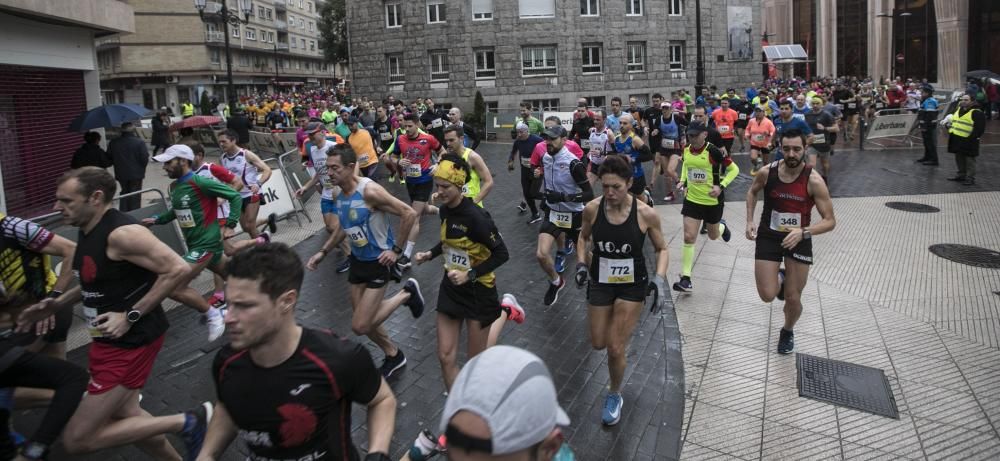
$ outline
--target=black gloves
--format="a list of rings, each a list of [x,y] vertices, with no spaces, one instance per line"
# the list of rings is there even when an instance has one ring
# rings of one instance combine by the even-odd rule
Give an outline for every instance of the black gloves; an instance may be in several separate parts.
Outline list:
[[[588,268],[586,264],[582,262],[577,262],[577,268],[575,278],[576,283],[579,288],[584,287],[587,283],[589,276]]]

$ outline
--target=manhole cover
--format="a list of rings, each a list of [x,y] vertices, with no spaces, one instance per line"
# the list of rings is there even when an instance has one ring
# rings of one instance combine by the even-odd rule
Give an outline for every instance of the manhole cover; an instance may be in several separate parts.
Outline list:
[[[933,213],[940,212],[940,209],[936,207],[924,204],[912,202],[888,202],[884,204],[890,208],[902,211],[922,213]]]
[[[808,398],[892,418],[899,419],[897,407],[889,384],[883,370],[840,361],[821,358],[799,353],[797,357],[798,383],[799,396]]]
[[[955,244],[937,244],[929,246],[929,250],[937,256],[962,264],[978,267],[1000,269],[1000,252],[984,248],[972,246]]]

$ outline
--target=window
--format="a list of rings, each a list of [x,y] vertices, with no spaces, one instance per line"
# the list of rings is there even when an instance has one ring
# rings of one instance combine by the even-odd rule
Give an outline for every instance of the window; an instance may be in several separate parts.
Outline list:
[[[261,19],[265,18],[265,8],[263,7],[258,7],[257,13],[257,17]]]
[[[580,0],[581,16],[599,16],[599,0]]]
[[[668,46],[669,57],[668,61],[670,70],[680,70],[684,69],[683,56],[684,42],[670,42]]]
[[[541,100],[526,100],[527,103],[531,104],[532,108],[537,111],[557,111],[559,108],[559,99],[543,99]]]
[[[300,18],[299,17],[298,24],[299,22],[299,27],[300,29],[304,29],[305,27],[305,23],[304,19]]]
[[[430,51],[430,81],[446,81],[449,77],[449,72],[447,51],[441,50]]]
[[[273,18],[273,14],[272,16],[273,10],[269,8],[268,7],[265,11],[267,20],[272,20]]]
[[[554,75],[557,73],[556,46],[535,46],[531,47],[522,47],[522,75],[526,76],[549,75]]]
[[[602,73],[602,55],[601,57],[602,48],[602,44],[584,44],[582,50],[582,71],[584,74],[593,73]]]
[[[298,0],[298,8],[300,9],[304,9],[304,0]]]
[[[239,66],[243,67],[247,67],[250,65],[250,61],[248,55],[244,54],[240,54],[239,57]]]
[[[495,58],[494,48],[490,48],[488,49],[479,49],[474,51],[475,55],[475,78],[480,79],[492,79],[496,77]]]
[[[311,21],[309,21],[308,24],[308,30],[311,32],[313,32],[315,27],[315,23]]]
[[[473,20],[493,20],[493,0],[472,0],[471,4],[472,8]]]
[[[495,114],[499,112],[499,102],[497,101],[484,101],[486,112]]]
[[[316,42],[312,40],[310,40],[309,43],[309,47],[310,51],[315,51],[315,46]]]
[[[401,8],[399,3],[388,3],[385,5],[386,11],[386,27],[389,28],[402,27]]]
[[[300,70],[301,68],[301,61],[297,60],[295,60],[295,69]]]
[[[402,68],[402,54],[391,54],[387,56],[388,82],[391,83],[401,83],[405,82],[405,77]]]
[[[313,2],[307,2],[307,11],[312,12],[313,12],[314,5]]]
[[[555,0],[518,0],[519,8],[519,16],[522,18],[551,18],[555,16]]]
[[[310,70],[312,69],[312,65],[311,61],[305,61],[305,68],[306,70]]]
[[[649,105],[649,94],[631,94],[628,99],[636,98],[638,107],[645,106]]]
[[[643,16],[643,0],[626,0],[626,16]]]
[[[245,36],[247,40],[256,40],[256,30],[252,28],[246,28],[245,31]]]
[[[446,8],[443,0],[427,0],[427,24],[446,23]]]
[[[628,72],[641,72],[645,71],[646,42],[627,42],[627,63],[626,67]]]
[[[289,40],[290,44],[290,48],[295,49],[297,48],[297,42],[294,38],[290,38]]]
[[[592,96],[586,98],[588,101],[588,106],[593,108],[604,109],[606,100],[604,96]]]
[[[232,26],[231,33],[232,33],[232,37],[236,38],[240,38],[240,30],[239,26]]]

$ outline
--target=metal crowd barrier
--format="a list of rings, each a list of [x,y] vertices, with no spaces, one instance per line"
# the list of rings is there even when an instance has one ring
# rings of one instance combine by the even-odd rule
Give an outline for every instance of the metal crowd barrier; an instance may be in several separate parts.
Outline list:
[[[278,164],[283,168],[286,173],[286,177],[293,187],[293,191],[302,188],[303,185],[311,179],[309,172],[305,169],[300,159],[299,151],[296,149],[287,151],[278,157]],[[297,199],[300,207],[304,209],[304,204],[317,192],[314,187],[304,191],[302,197]]]

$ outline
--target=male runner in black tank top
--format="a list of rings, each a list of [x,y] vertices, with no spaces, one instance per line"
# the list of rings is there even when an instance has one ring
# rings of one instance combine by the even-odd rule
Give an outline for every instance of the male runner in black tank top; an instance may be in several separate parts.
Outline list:
[[[169,433],[183,434],[189,457],[199,450],[207,423],[211,416],[211,405],[207,403],[195,410],[171,416],[153,417],[139,406],[138,396],[148,377],[163,340],[168,324],[160,303],[191,270],[183,259],[132,217],[111,208],[116,188],[113,177],[105,170],[93,166],[68,171],[59,179],[55,206],[67,223],[80,228],[77,250],[72,265],[81,285],[60,296],[60,303],[50,303],[21,317],[24,322],[35,322],[45,318],[61,305],[72,304],[82,298],[89,331],[94,340],[89,349],[90,382],[87,393],[65,429],[63,440],[67,451],[73,455],[133,443],[155,459],[181,459],[163,435]]]
[[[218,352],[212,368],[218,399],[215,415],[211,423],[198,461],[218,460],[237,434],[251,451],[249,459],[274,460],[356,461],[360,459],[351,437],[351,407],[353,402],[367,406],[368,461],[386,461],[394,426],[396,400],[365,347],[330,332],[303,328],[295,322],[295,309],[304,275],[302,264],[296,253],[284,244],[271,243],[240,252],[227,263],[227,297],[230,306],[226,316],[227,335],[230,343]]]
[[[809,267],[813,262],[811,236],[831,231],[836,225],[831,199],[825,182],[820,175],[805,164],[806,134],[796,130],[782,132],[783,159],[760,169],[747,193],[747,216],[746,235],[749,240],[756,240],[755,277],[758,294],[764,302],[770,302],[776,297],[784,300],[784,324],[780,332],[776,352],[789,355],[794,349],[793,327],[802,313],[801,294],[807,282]],[[764,209],[759,230],[754,220],[757,195],[764,190]],[[810,216],[814,203],[822,218],[818,223],[810,223]],[[780,268],[783,261],[786,269]]]
[[[629,192],[633,175],[632,168],[623,156],[609,156],[599,169],[604,195],[589,202],[584,209],[580,235],[576,281],[581,288],[590,279],[588,290],[588,314],[592,347],[599,350],[607,348],[610,386],[602,416],[603,424],[616,425],[620,419],[623,402],[621,387],[627,363],[625,355],[628,343],[640,315],[643,301],[649,288],[649,281],[643,253],[644,239],[649,236],[657,255],[654,282],[658,300],[669,299],[664,280],[668,264],[668,250],[660,228],[659,217],[653,208],[635,199]],[[593,243],[592,253],[585,251],[591,239]]]

